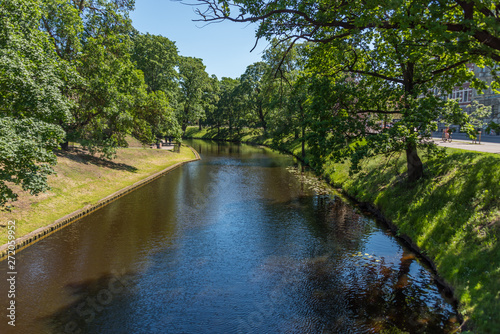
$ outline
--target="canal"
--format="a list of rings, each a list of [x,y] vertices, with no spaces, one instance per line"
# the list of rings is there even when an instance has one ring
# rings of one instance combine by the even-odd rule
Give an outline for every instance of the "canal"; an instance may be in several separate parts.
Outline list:
[[[201,141],[188,141],[201,154],[202,160],[185,165],[18,253],[17,257],[16,308],[16,328],[7,325],[6,304],[2,306],[0,333],[96,333],[405,333],[451,333],[458,327],[456,312],[437,287],[429,270],[382,225],[364,215],[351,204],[334,195],[319,195],[286,169],[294,163],[292,158],[260,147]],[[8,281],[1,279],[0,290],[6,294]],[[3,260],[2,273],[8,271]]]

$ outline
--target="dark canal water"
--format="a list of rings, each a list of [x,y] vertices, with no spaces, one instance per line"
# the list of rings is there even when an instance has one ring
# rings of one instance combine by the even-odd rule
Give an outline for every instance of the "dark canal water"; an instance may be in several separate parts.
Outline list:
[[[455,311],[438,290],[429,271],[383,227],[338,197],[317,195],[285,169],[294,163],[291,158],[259,147],[192,141],[192,145],[200,152],[203,160],[186,165],[22,251],[17,255],[16,328],[8,326],[6,315],[7,284],[4,278],[0,282],[3,303],[0,333],[97,333],[404,333],[450,333],[457,327]],[[7,272],[4,260],[1,272]]]

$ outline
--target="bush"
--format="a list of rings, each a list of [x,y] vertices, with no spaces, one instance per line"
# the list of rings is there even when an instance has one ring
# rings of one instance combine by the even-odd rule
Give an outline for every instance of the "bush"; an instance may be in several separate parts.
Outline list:
[[[490,122],[486,128],[487,129],[485,129],[488,134],[493,130],[497,135],[500,135],[500,124],[498,124],[494,122]]]

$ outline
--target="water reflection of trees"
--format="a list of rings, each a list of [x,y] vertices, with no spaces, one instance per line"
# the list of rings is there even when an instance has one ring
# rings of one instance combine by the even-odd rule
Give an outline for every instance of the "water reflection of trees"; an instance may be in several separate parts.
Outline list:
[[[400,331],[414,333],[453,333],[458,326],[455,313],[438,292],[431,275],[416,260],[415,255],[404,249],[398,263],[387,263],[384,259],[368,254],[357,252],[367,235],[373,228],[373,224],[367,224],[366,219],[345,202],[338,200],[331,202],[323,198],[317,198],[315,205],[318,221],[323,222],[317,228],[322,240],[311,253],[309,258],[289,264],[293,267],[282,271],[284,284],[282,289],[291,295],[294,309],[298,316],[295,320],[288,323],[286,330],[295,331],[331,333],[349,332],[358,333],[377,333],[383,331]]]
[[[368,223],[365,217],[355,210],[353,206],[337,197],[332,199],[330,196],[315,196],[313,200],[312,206],[315,212],[314,222],[317,234],[321,241],[321,245],[316,247],[319,249],[326,248],[340,252],[352,252],[360,248],[369,234],[373,231],[375,227],[373,223]]]

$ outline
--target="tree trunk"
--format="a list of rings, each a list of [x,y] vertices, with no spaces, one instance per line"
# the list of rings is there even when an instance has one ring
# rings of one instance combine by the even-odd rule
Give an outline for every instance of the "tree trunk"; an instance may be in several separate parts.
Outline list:
[[[263,109],[261,105],[259,105],[258,108],[258,112],[259,118],[261,122],[262,127],[263,127],[264,132],[267,132],[267,126],[264,113],[263,114]]]
[[[415,182],[423,177],[423,165],[418,155],[416,143],[407,143],[406,152],[407,161],[408,179],[409,183]],[[410,110],[410,106],[408,101],[408,97],[412,96],[415,87],[414,78],[415,64],[412,62],[408,62],[402,66],[403,70],[403,84],[405,92],[405,113]]]
[[[198,120],[199,126],[199,131],[203,130],[202,129],[202,123],[201,119]]]
[[[411,183],[416,181],[423,177],[423,166],[422,162],[419,157],[417,151],[415,144],[408,144],[406,151],[407,163],[408,177],[408,181]]]
[[[301,151],[302,155],[302,159],[304,163],[305,161],[305,127],[306,126],[302,125],[302,136],[301,141],[302,141],[301,145],[302,153]]]
[[[60,146],[63,151],[68,151],[69,149],[69,143],[67,140],[66,142],[60,143]]]
[[[183,134],[185,134],[189,120],[189,106],[186,104],[184,107],[184,115],[182,121],[181,129],[182,129]]]

